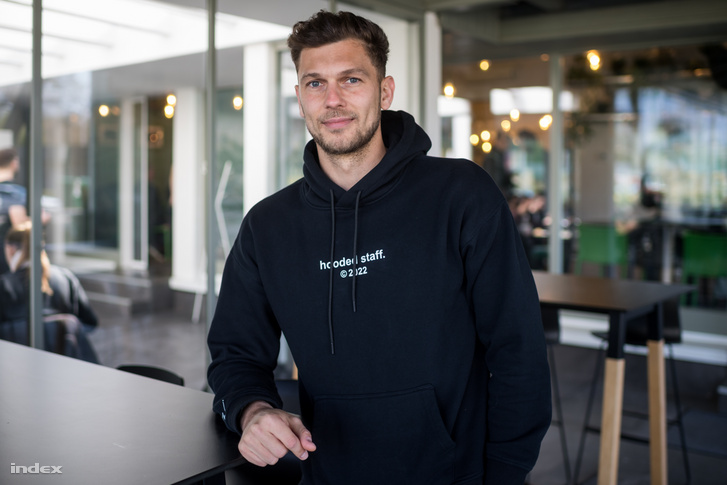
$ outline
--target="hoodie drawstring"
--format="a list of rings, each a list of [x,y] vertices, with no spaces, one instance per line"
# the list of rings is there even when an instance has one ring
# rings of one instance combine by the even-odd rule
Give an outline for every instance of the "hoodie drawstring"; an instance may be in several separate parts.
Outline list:
[[[353,312],[356,313],[356,298],[357,264],[357,251],[358,221],[359,203],[361,194],[361,190],[357,194],[355,203],[354,220],[353,249],[353,258],[352,256],[353,263],[352,286],[352,304]]]
[[[335,213],[334,194],[332,188],[330,191],[331,213],[331,238],[330,259],[329,282],[328,309],[328,321],[331,350],[331,354],[335,355],[332,315],[333,280],[333,266],[335,242]]]
[[[330,258],[329,281],[328,308],[328,320],[329,334],[331,349],[331,354],[335,356],[335,349],[333,329],[333,319],[332,315],[333,307],[333,286],[335,238],[336,233],[335,226],[335,203],[333,190],[330,190],[331,226],[331,241]],[[353,254],[352,261],[353,261],[352,280],[352,305],[354,314],[357,308],[356,291],[357,255],[358,223],[358,219],[361,190],[356,195],[354,214]]]

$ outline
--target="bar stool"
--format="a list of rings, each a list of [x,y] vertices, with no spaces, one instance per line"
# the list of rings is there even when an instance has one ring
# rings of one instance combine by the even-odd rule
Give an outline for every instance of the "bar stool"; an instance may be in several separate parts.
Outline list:
[[[676,411],[675,418],[667,421],[667,426],[677,425],[678,429],[687,484],[691,483],[691,474],[683,420],[683,413],[679,393],[675,359],[673,357],[673,344],[681,342],[681,327],[679,313],[679,297],[664,302],[663,307],[664,329],[663,327],[664,340],[669,352],[667,357],[674,393],[674,400]],[[602,374],[602,364],[608,341],[608,332],[592,332],[593,335],[601,339],[602,343],[600,347],[589,393],[573,475],[574,483],[577,483],[585,445],[586,433],[591,432],[600,433],[600,427],[594,427],[589,425],[596,388]],[[629,345],[647,346],[647,323],[645,317],[628,323],[625,341]],[[622,433],[620,438],[643,443],[649,443],[648,439]],[[648,414],[637,412],[624,411],[622,414],[637,418],[648,419]]]

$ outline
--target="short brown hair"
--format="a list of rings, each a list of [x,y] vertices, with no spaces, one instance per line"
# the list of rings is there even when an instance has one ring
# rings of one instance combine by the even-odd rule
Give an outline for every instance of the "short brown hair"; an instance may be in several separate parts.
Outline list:
[[[287,43],[291,51],[292,58],[297,70],[299,66],[300,55],[303,49],[319,47],[348,39],[354,39],[362,42],[381,80],[385,77],[389,48],[389,43],[386,35],[378,25],[367,19],[345,11],[334,13],[322,10],[306,20],[297,22],[293,27],[292,32],[288,38]]]
[[[8,148],[6,149],[0,150],[0,168],[4,168],[10,165],[12,161],[18,158],[18,151],[14,148]]]

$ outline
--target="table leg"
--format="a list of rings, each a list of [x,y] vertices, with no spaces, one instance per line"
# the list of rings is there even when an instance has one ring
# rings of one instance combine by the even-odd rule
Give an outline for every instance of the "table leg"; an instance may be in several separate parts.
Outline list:
[[[609,358],[605,361],[605,369],[601,432],[598,474],[598,485],[617,485],[620,442],[625,368],[625,360],[621,358]]]
[[[648,384],[649,406],[650,452],[651,485],[667,485],[667,440],[666,417],[665,374],[664,349],[664,340],[655,341],[649,340],[647,344],[648,348]]]

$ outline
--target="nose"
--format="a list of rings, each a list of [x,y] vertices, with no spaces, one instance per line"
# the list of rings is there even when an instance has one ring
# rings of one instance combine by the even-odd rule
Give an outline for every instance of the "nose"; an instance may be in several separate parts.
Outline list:
[[[331,83],[328,87],[326,94],[326,107],[336,108],[342,106],[344,103],[341,88],[337,83]]]

